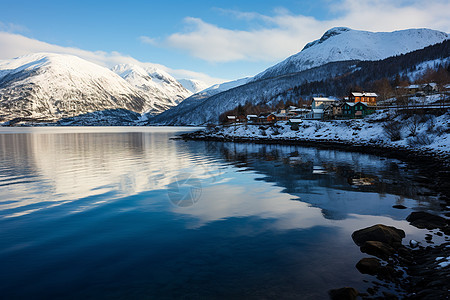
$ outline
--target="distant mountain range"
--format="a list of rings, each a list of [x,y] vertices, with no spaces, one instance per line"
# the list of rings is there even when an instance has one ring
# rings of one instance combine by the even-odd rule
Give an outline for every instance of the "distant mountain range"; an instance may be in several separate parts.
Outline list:
[[[354,30],[340,27],[328,30],[321,38],[306,45],[303,50],[250,79],[246,79],[241,85],[210,95],[203,93],[196,94],[184,100],[182,104],[154,117],[151,122],[155,124],[178,125],[200,125],[210,123],[217,123],[220,113],[234,108],[239,104],[243,105],[248,102],[253,104],[262,103],[272,104],[282,100],[292,100],[288,97],[298,96],[301,92],[292,93],[293,90],[309,82],[322,82],[341,75],[355,73],[362,68],[357,64],[361,61],[377,61],[407,53],[448,40],[450,35],[443,32],[427,29],[413,29],[391,32],[382,32],[378,33]],[[371,67],[372,74],[376,68]],[[395,66],[395,61],[390,62]],[[405,70],[395,69],[400,72]],[[443,55],[448,57],[448,53]],[[191,105],[182,105],[187,103]]]
[[[48,53],[37,53],[9,60],[0,61],[0,122],[18,118],[38,119],[42,118],[55,120],[72,118],[70,122],[75,122],[72,117],[83,115],[85,120],[107,118],[110,114],[91,114],[100,111],[119,112],[122,119],[126,110],[132,112],[131,119],[142,121],[151,116],[151,124],[196,125],[217,122],[219,114],[246,102],[257,103],[268,103],[288,99],[290,91],[313,81],[326,81],[331,78],[345,74],[353,74],[362,68],[357,62],[364,61],[376,61],[406,53],[448,40],[448,33],[425,29],[413,29],[391,32],[375,32],[359,31],[341,27],[328,30],[321,38],[306,45],[303,50],[259,74],[252,78],[245,78],[207,88],[204,83],[194,80],[177,80],[162,70],[132,65],[118,65],[111,70],[74,56]],[[134,113],[142,114],[147,117],[138,118]]]
[[[110,109],[125,109],[139,113],[158,114],[176,105],[192,94],[170,75],[163,71],[155,68],[143,68],[133,65],[119,65],[110,70],[106,68],[74,56],[49,53],[37,53],[20,57],[10,60],[0,61],[0,121],[8,120],[19,117],[57,119]]]

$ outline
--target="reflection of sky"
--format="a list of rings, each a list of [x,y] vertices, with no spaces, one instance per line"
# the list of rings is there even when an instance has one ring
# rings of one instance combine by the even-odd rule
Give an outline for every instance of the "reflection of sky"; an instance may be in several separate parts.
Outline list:
[[[399,173],[389,171],[392,161],[355,154],[313,150],[309,148],[174,141],[168,139],[175,134],[174,129],[104,129],[67,129],[60,129],[24,129],[38,132],[30,134],[0,134],[0,264],[6,271],[0,274],[0,293],[6,291],[27,298],[31,295],[46,295],[51,298],[69,295],[74,298],[112,298],[129,295],[131,289],[138,297],[144,295],[165,298],[215,298],[218,292],[225,298],[248,295],[256,299],[271,295],[319,298],[326,297],[327,289],[348,285],[358,287],[367,276],[359,274],[353,266],[363,256],[351,239],[351,233],[357,229],[380,223],[405,229],[408,239],[421,239],[424,233],[403,221],[417,201],[407,197],[402,200],[410,209],[397,211],[391,207],[403,195],[390,193],[389,185],[382,193],[362,187],[350,187],[339,167],[345,164],[345,171],[356,169],[384,179]],[[176,176],[187,172],[199,179],[202,191],[199,200],[190,207],[178,207],[169,201],[167,188]],[[314,173],[320,166],[325,172]]]

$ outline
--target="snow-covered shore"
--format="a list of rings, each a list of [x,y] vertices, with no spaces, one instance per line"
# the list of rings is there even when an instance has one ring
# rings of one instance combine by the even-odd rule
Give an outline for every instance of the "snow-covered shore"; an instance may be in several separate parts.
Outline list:
[[[359,146],[369,146],[381,149],[403,150],[425,155],[438,157],[447,161],[450,157],[450,111],[440,115],[423,114],[408,115],[386,110],[387,111],[378,112],[364,119],[320,121],[314,120],[303,120],[299,125],[298,131],[286,121],[280,121],[271,125],[236,124],[227,126],[219,126],[208,128],[203,131],[191,134],[185,138],[200,139],[211,139],[229,141],[282,142],[303,143],[326,143]]]

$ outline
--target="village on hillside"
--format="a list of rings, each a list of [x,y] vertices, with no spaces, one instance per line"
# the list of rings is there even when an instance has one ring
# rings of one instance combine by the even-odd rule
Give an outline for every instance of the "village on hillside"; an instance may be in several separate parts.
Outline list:
[[[339,99],[335,97],[314,97],[310,100],[302,103],[296,106],[291,103],[287,103],[284,107],[277,106],[275,110],[262,112],[258,114],[245,114],[243,109],[239,108],[226,113],[226,118],[221,118],[222,124],[227,125],[236,124],[273,124],[279,121],[287,121],[294,129],[298,129],[298,124],[305,120],[317,120],[322,121],[331,120],[360,119],[372,114],[378,110],[393,108],[400,110],[424,110],[446,109],[450,105],[448,102],[448,96],[450,89],[450,84],[441,88],[435,83],[427,83],[423,84],[416,84],[396,87],[397,97],[387,99],[379,100],[379,95],[374,92],[350,92],[349,96]]]

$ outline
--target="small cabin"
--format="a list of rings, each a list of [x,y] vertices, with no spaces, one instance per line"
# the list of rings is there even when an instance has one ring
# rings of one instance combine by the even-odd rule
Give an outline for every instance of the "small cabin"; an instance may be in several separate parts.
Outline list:
[[[289,118],[288,125],[290,125],[292,131],[293,130],[299,130],[299,126],[303,121],[302,119],[294,118],[290,119]]]
[[[275,114],[272,113],[268,115],[266,119],[267,122],[270,123],[275,123],[277,120],[277,118]]]
[[[258,116],[256,115],[247,115],[246,118],[247,116],[247,121],[250,123],[257,123],[258,121]]]

